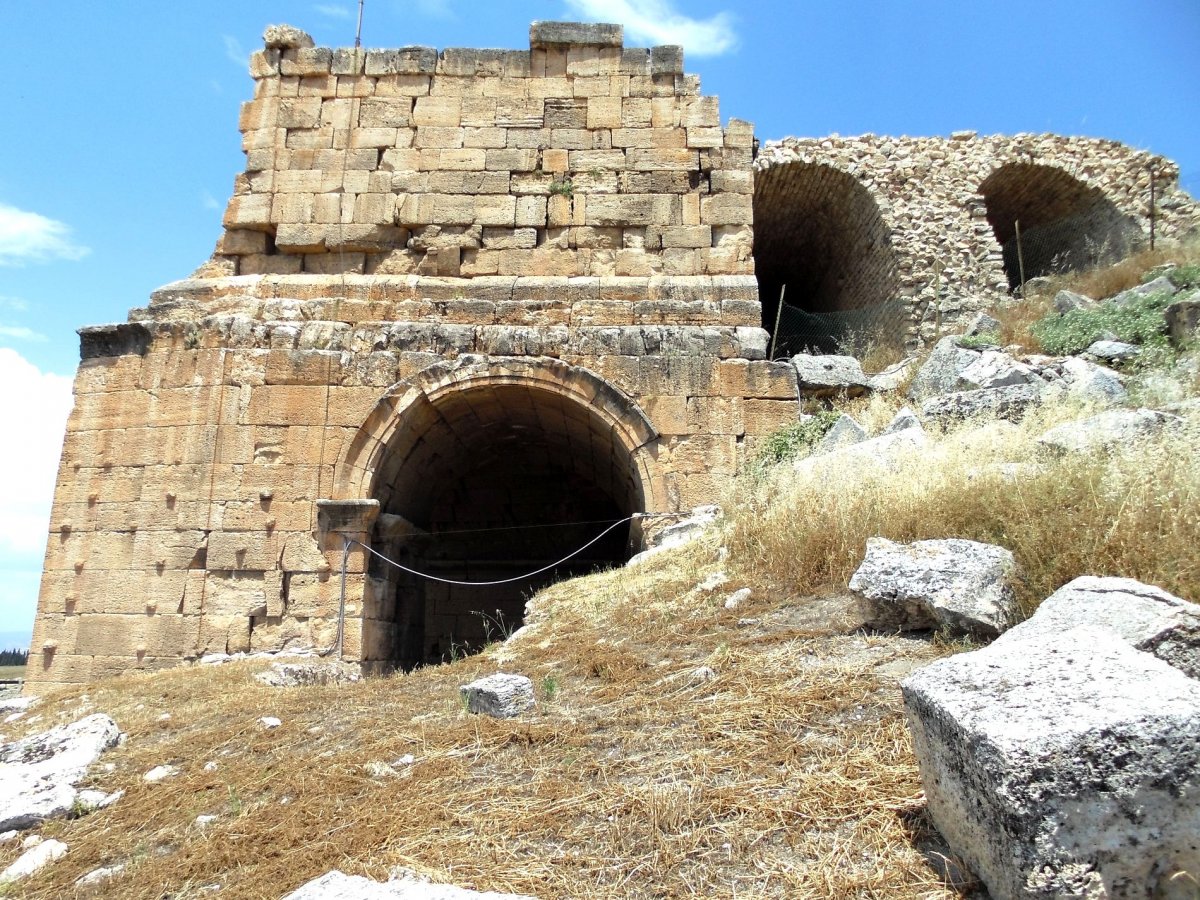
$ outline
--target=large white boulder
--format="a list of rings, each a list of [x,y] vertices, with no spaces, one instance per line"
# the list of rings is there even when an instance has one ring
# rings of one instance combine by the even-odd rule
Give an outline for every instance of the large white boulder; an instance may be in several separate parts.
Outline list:
[[[883,629],[935,629],[943,626],[957,632],[992,637],[1007,628],[1016,618],[1016,602],[1009,580],[1015,568],[1013,555],[1004,548],[962,539],[930,540],[902,544],[874,536],[868,540],[864,560],[849,582],[849,589],[867,601],[872,607],[872,624]]]
[[[1177,416],[1155,410],[1141,408],[1136,410],[1124,409],[1110,410],[1085,419],[1065,423],[1048,430],[1038,438],[1038,445],[1056,454],[1102,452],[1121,446],[1125,446],[1160,432],[1165,428],[1179,425],[1183,421]]]
[[[981,359],[982,353],[958,346],[959,337],[955,336],[947,336],[938,341],[930,355],[921,367],[908,390],[908,395],[911,399],[920,400],[940,394],[958,390],[963,387],[960,377],[962,372]]]
[[[1176,873],[1200,873],[1200,691],[1188,676],[1101,628],[1083,627],[997,642],[984,649],[943,659],[909,676],[901,685],[930,815],[950,846],[984,882],[993,898],[1060,898],[1175,897],[1182,882]]]
[[[1034,615],[1002,636],[998,642],[1022,640],[1034,634],[1059,633],[1084,625],[1092,625],[1113,633],[1136,649],[1150,653],[1193,678],[1200,679],[1200,606],[1155,587],[1130,578],[1081,576],[1066,584],[1041,603]]]
[[[77,795],[76,785],[100,754],[117,743],[120,735],[119,727],[108,715],[97,713],[70,724],[58,727],[0,746],[0,831],[29,827],[49,818],[64,816],[71,811]]]
[[[531,896],[497,892],[480,892],[451,885],[435,884],[407,874],[384,883],[376,882],[361,876],[348,875],[335,870],[307,883],[286,896],[281,900],[534,900]]]
[[[856,358],[851,356],[802,354],[792,358],[792,363],[797,372],[799,390],[802,396],[817,397],[844,395],[852,397],[867,393],[871,388],[870,380],[863,372],[860,364]]]

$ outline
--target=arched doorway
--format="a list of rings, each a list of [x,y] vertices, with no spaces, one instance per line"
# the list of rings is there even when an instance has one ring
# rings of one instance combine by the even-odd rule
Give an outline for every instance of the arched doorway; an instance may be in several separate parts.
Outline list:
[[[903,312],[898,312],[898,268],[888,227],[872,194],[857,178],[830,165],[794,162],[771,167],[756,175],[754,202],[754,255],[765,328],[774,333],[777,356],[800,352],[845,352],[864,341],[904,343],[906,322]],[[779,316],[780,293],[786,285],[784,315]]]
[[[1028,163],[1009,163],[998,168],[981,183],[979,190],[985,201],[987,219],[1003,252],[1003,264],[1010,288],[1017,289],[1025,279],[1064,272],[1115,261],[1126,255],[1140,243],[1142,235],[1136,222],[1121,213],[1099,188],[1090,186],[1058,167]]]
[[[637,532],[625,521],[567,563],[552,565],[621,520],[648,509],[645,445],[656,436],[648,421],[625,396],[591,372],[553,360],[518,359],[448,363],[426,371],[415,384],[398,386],[378,407],[359,434],[367,463],[359,483],[381,505],[370,543],[375,551],[433,579],[406,572],[373,557],[368,572],[369,603],[364,604],[363,662],[406,669],[472,652],[520,626],[527,596],[553,581],[625,562],[635,549]],[[531,578],[509,579],[550,566],[548,570]],[[507,582],[479,587],[451,582]]]

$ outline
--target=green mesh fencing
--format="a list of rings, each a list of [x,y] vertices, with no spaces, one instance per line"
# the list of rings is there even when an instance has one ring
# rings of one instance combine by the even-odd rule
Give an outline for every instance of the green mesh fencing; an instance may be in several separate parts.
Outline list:
[[[900,352],[904,347],[910,323],[910,304],[902,299],[855,309],[816,313],[808,312],[784,302],[779,315],[772,357],[778,359],[802,353],[854,355],[861,358],[877,351],[890,349]]]

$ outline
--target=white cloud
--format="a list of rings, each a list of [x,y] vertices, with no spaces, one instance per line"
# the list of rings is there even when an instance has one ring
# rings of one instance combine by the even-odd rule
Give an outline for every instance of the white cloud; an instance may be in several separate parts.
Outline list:
[[[353,14],[350,9],[344,6],[335,4],[317,4],[312,8],[319,13],[330,18],[343,19],[349,19],[353,18]]]
[[[19,312],[27,311],[29,307],[28,302],[19,297],[0,295],[0,309],[6,309]]]
[[[73,243],[68,225],[53,219],[9,205],[0,203],[0,265],[21,265],[28,262],[43,262],[53,259],[78,260],[90,252],[89,248]]]
[[[737,48],[738,40],[734,27],[734,17],[729,12],[721,12],[707,19],[694,19],[675,10],[670,0],[565,0],[571,14],[589,21],[598,21],[624,24],[628,38],[656,45],[667,44],[682,45],[688,55],[701,57],[722,55]]]
[[[8,423],[13,430],[8,439],[0,443],[0,518],[0,550],[7,568],[11,563],[11,554],[29,558],[34,568],[39,568],[46,541],[50,511],[66,422],[73,402],[72,378],[42,371],[11,348],[0,348],[0,381],[6,388],[0,395],[0,419]]]
[[[41,342],[47,340],[46,336],[24,326],[15,326],[0,324],[0,338],[7,337],[12,339]]]
[[[12,434],[0,446],[0,562],[0,630],[28,628],[34,617],[49,523],[50,513],[66,421],[72,405],[72,378],[44,372],[13,350],[0,347],[0,382],[7,387],[0,395],[0,418],[9,423]]]
[[[222,38],[226,57],[237,66],[244,67],[248,64],[249,54],[243,47],[238,39],[230,35],[223,35]]]
[[[202,207],[207,210],[216,210],[220,209],[220,204],[210,191],[204,189],[201,193],[200,200]]]

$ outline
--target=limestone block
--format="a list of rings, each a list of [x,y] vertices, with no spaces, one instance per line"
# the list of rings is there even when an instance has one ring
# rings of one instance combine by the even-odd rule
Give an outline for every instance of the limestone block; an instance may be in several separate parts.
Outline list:
[[[670,197],[655,195],[595,195],[586,198],[586,208],[585,221],[587,225],[610,226],[672,224],[673,205]]]
[[[738,360],[723,360],[717,364],[713,388],[709,395],[725,396],[739,396],[745,398],[774,399],[793,399],[797,397],[796,371],[790,364],[781,362]]]
[[[469,148],[500,149],[507,147],[508,133],[506,128],[492,127],[464,127],[464,133],[463,146]]]
[[[367,50],[364,70],[367,75],[385,76],[390,75],[433,75],[436,71],[438,56],[436,49],[428,47],[407,47],[394,50]]]
[[[257,532],[232,532],[214,531],[209,535],[207,559],[207,567],[211,572],[217,570],[256,570],[260,571],[275,568],[279,557],[279,541],[275,536]]]
[[[753,225],[753,208],[751,194],[715,194],[715,195],[701,197],[701,221],[709,225]]]
[[[416,128],[413,143],[413,147],[424,150],[458,149],[462,148],[465,132],[462,127],[438,126],[421,126]],[[433,153],[421,157],[435,163],[439,157]],[[438,168],[436,164],[430,168]]]
[[[461,98],[457,97],[436,96],[425,96],[416,98],[412,114],[412,123],[418,126],[446,126],[457,127],[461,124],[462,106]]]
[[[595,96],[587,99],[586,128],[590,130],[618,128],[622,127],[622,97]]]
[[[495,125],[500,128],[537,130],[544,128],[544,104],[542,100],[529,99],[521,97],[503,97],[497,99]]]
[[[406,97],[390,97],[388,98],[371,98],[362,100],[359,105],[359,125],[363,127],[376,127],[407,128],[413,124],[413,99]]]
[[[486,151],[485,162],[481,167],[491,170],[502,170],[518,172],[530,172],[537,169],[539,153],[533,149],[491,149]]]
[[[628,169],[640,171],[692,171],[699,168],[699,156],[696,150],[684,148],[661,148],[649,150],[631,149],[625,154]],[[714,221],[708,224],[728,224]],[[716,198],[706,198],[711,200]]]
[[[1100,628],[1084,628],[1035,635],[944,659],[918,671],[901,683],[931,818],[950,846],[984,882],[993,897],[1171,896],[1173,875],[1179,871],[1200,871],[1200,809],[1193,786],[1200,775],[1200,696],[1192,679]]]

